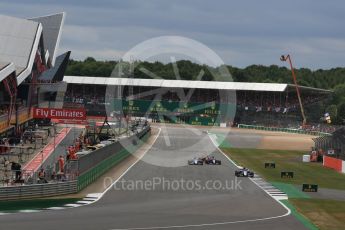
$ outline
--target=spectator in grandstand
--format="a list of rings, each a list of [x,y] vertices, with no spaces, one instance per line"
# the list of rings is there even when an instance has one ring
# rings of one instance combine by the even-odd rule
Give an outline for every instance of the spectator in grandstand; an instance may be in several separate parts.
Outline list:
[[[65,160],[63,156],[61,154],[58,160],[59,171],[58,172],[56,175],[57,180],[63,180],[65,179],[64,168],[65,164]]]
[[[46,176],[45,172],[43,168],[41,168],[38,174],[38,183],[48,183],[48,182],[45,177],[46,177]]]
[[[66,159],[68,162],[71,158],[71,154],[69,150],[67,150],[66,153]]]
[[[7,114],[8,110],[8,106],[6,105],[0,105],[0,116],[6,114]]]
[[[15,172],[15,182],[17,182],[21,181],[21,174],[22,176],[21,167],[22,167],[21,164],[15,162],[11,162],[11,170]]]
[[[59,173],[62,174],[64,173],[64,168],[65,160],[63,156],[61,154],[58,160],[59,169]]]

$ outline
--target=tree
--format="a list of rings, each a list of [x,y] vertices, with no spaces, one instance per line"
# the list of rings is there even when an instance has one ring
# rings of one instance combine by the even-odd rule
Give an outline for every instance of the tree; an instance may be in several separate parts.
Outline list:
[[[337,121],[338,114],[338,110],[337,105],[331,104],[333,105],[331,105],[327,107],[325,112],[328,113],[329,113],[330,117],[331,117],[332,123],[335,123],[336,119]]]
[[[345,100],[345,84],[342,84],[338,85],[334,88],[333,101],[334,104],[338,104],[342,102],[343,101],[345,101],[344,98]]]
[[[92,57],[88,57],[83,61],[86,62],[96,62],[96,60]]]
[[[181,79],[186,80],[196,80],[201,70],[205,72],[204,76],[201,80],[231,81],[231,79],[222,74],[211,74],[222,72],[226,67],[232,76],[233,81],[240,82],[258,82],[281,83],[292,83],[291,72],[288,68],[275,65],[268,66],[258,65],[252,65],[242,69],[231,66],[220,66],[216,68],[205,65],[201,65],[187,60],[180,60],[175,63],[177,65]],[[338,104],[344,100],[345,94],[345,80],[345,68],[335,68],[327,70],[320,69],[315,71],[305,68],[295,69],[298,83],[303,86],[327,89],[333,89],[336,91],[335,102],[332,104]],[[68,75],[84,76],[82,75],[108,77],[117,64],[115,61],[97,61],[92,57],[88,57],[83,61],[70,60],[66,73]],[[159,62],[136,61],[135,65],[134,74],[134,78],[152,78],[152,73],[150,77],[147,73],[142,72],[140,68],[145,69],[163,79],[176,79],[173,63],[166,64]]]
[[[345,119],[345,101],[342,102],[337,106],[338,116],[337,115],[338,119],[342,122],[340,123],[344,123]]]

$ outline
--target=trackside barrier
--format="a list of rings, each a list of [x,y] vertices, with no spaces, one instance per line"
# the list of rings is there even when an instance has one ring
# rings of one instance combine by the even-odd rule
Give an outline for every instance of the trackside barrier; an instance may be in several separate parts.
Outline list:
[[[93,156],[97,156],[94,161],[92,161],[92,157],[88,157],[88,161],[94,162],[98,162],[97,164],[93,163],[94,165],[87,170],[83,167],[80,174],[78,178],[78,191],[80,191],[93,182],[102,175],[114,166],[120,162],[138,149],[145,140],[149,137],[151,132],[150,127],[142,131],[135,136],[137,137],[132,137],[128,138],[126,148],[120,145],[124,143],[115,143],[109,146],[112,150],[110,155],[108,151],[105,147],[95,151],[87,155]],[[135,144],[137,138],[143,140]],[[101,160],[99,160],[102,154],[106,157]],[[82,157],[79,159],[81,160],[84,158]]]
[[[248,125],[242,124],[238,124],[238,128],[249,129],[261,130],[265,131],[282,132],[290,133],[303,134],[318,136],[331,136],[331,134],[322,132],[313,131],[309,131],[297,129],[282,128],[268,127],[262,126]]]
[[[115,143],[109,146],[109,148],[104,147],[87,155],[98,157],[92,158],[84,158],[88,161],[92,161],[95,160],[96,164],[86,164],[83,166],[89,166],[88,170],[84,167],[84,172],[80,174],[77,180],[71,179],[73,180],[42,184],[36,184],[17,186],[0,187],[0,201],[5,200],[12,200],[29,199],[53,196],[63,195],[76,193],[81,190],[94,181],[100,176],[112,167],[120,162],[140,147],[143,142],[147,140],[151,133],[150,127],[145,127],[144,129],[135,135],[125,139],[121,144],[127,147],[119,149],[117,148],[112,149],[111,147],[115,147]],[[143,141],[137,141],[139,137]]]
[[[345,173],[345,161],[344,161],[340,159],[335,158],[327,156],[324,156],[323,159],[323,166],[326,167],[331,168],[339,172]]]
[[[77,192],[77,180],[72,181],[62,182],[43,184],[38,184],[18,186],[12,187],[13,186],[5,187],[0,187],[0,201],[7,200],[15,200],[24,199],[39,198],[52,196],[63,195],[69,194]]]

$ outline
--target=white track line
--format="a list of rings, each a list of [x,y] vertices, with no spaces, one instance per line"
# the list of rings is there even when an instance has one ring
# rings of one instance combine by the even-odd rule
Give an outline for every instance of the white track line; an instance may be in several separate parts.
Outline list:
[[[151,149],[151,148],[156,141],[160,134],[161,130],[161,128],[159,128],[159,131],[153,142],[150,146],[151,147],[147,148],[141,156],[121,174],[119,178],[107,188],[104,192],[100,193],[93,193],[87,194],[85,198],[84,199],[71,204],[67,204],[62,207],[53,207],[45,208],[45,210],[56,210],[54,211],[68,209],[72,208],[76,208],[92,204],[98,201],[103,197],[105,193],[111,189],[129,170],[143,158],[149,149]],[[9,213],[0,213],[0,215],[4,215]]]
[[[23,213],[35,213],[43,211],[41,210],[30,210],[26,209],[28,210],[21,210],[18,212]]]
[[[291,214],[291,210],[284,204],[278,199],[277,199],[264,189],[254,180],[252,178],[248,178],[262,190],[267,194],[270,196],[284,207],[287,211],[288,212],[280,217],[284,217],[287,216]],[[240,167],[234,162],[234,161],[230,159],[231,158],[220,149],[215,141],[211,136],[212,135],[208,135],[210,139],[215,146],[218,150],[220,152],[232,163],[238,168]],[[215,134],[211,134],[215,137],[217,136]]]
[[[66,207],[79,207],[83,205],[81,204],[72,203],[70,204],[63,205]]]
[[[158,229],[164,229],[183,228],[189,228],[202,227],[209,226],[224,225],[242,223],[246,223],[253,222],[264,221],[268,220],[277,219],[285,216],[287,215],[282,215],[284,216],[279,216],[263,218],[247,220],[233,221],[226,222],[212,223],[207,224],[181,225],[169,226],[153,227],[135,228],[123,228],[109,229],[112,230],[139,230]]]
[[[288,216],[291,214],[291,210],[283,204],[283,203],[276,199],[257,184],[253,181],[254,185],[255,184],[273,199],[282,205],[287,211],[285,214],[277,216],[262,218],[245,220],[235,221],[224,222],[210,223],[200,224],[182,225],[162,226],[145,227],[139,228],[119,228],[109,229],[112,230],[138,230],[159,229],[166,229],[183,228],[187,228],[202,227],[211,226],[224,225],[242,223],[254,222],[263,221],[281,218]],[[212,142],[219,151],[232,163],[237,167],[239,168],[239,166],[226,155],[218,146],[210,136],[209,136]]]
[[[159,136],[161,132],[161,128],[159,128],[159,131],[150,147],[146,149],[142,155],[129,167],[117,178],[115,182],[114,182],[103,192],[102,193],[90,194],[87,195],[86,198],[96,198],[95,200],[88,204],[82,205],[85,206],[90,205],[100,200],[115,184],[123,177],[127,174],[129,170],[133,167],[146,155],[147,151],[151,149],[154,143],[155,143]]]
[[[91,201],[90,201],[80,200],[82,201],[78,201],[75,203],[80,204],[89,204],[93,202]]]
[[[66,207],[49,207],[51,208],[46,208],[46,210],[62,210],[68,208]]]

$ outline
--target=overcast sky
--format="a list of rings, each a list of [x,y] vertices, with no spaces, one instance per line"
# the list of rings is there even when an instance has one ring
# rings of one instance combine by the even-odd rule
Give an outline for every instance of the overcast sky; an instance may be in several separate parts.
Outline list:
[[[285,65],[279,61],[280,54],[291,53],[296,67],[306,67],[314,69],[340,67],[345,67],[345,1],[341,0],[326,1],[322,0],[243,0],[239,1],[223,0],[183,0],[179,1],[165,0],[125,0],[117,1],[109,0],[103,1],[79,0],[75,1],[69,0],[50,1],[46,0],[0,0],[0,14],[26,18],[50,14],[63,11],[67,13],[60,45],[59,53],[68,50],[72,50],[72,59],[83,59],[88,56],[92,56],[97,59],[108,60],[119,59],[127,51],[139,43],[154,37],[166,35],[177,35],[197,40],[216,52],[226,63],[238,67],[243,67],[253,64],[272,65],[270,64]]]

